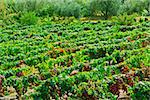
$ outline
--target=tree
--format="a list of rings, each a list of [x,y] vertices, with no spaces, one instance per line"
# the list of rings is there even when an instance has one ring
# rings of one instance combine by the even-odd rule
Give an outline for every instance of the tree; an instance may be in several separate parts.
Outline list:
[[[98,13],[97,12],[102,14],[102,17],[104,17],[104,19],[107,19],[112,16],[117,15],[118,10],[120,6],[121,2],[120,0],[93,0],[91,3],[91,9],[92,7],[91,11],[92,9],[94,13]]]

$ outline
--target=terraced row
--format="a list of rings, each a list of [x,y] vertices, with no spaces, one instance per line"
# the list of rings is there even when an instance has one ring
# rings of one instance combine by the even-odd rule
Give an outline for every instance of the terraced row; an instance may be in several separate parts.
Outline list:
[[[30,99],[32,98],[37,99],[45,99],[56,98],[54,99],[63,98],[65,95],[67,98],[84,99],[89,99],[91,98],[95,100],[99,98],[104,99],[111,99],[116,98],[116,95],[119,95],[119,87],[117,82],[123,86],[123,90],[127,92],[129,87],[133,87],[137,83],[144,80],[147,76],[142,72],[142,68],[148,68],[150,60],[150,51],[149,47],[150,41],[150,31],[149,22],[137,23],[132,26],[121,26],[113,22],[107,21],[102,21],[95,23],[87,22],[83,22],[65,25],[61,24],[57,24],[40,26],[32,26],[24,27],[17,25],[7,26],[0,30],[0,72],[1,78],[0,89],[4,91],[0,92],[4,95],[11,95],[11,93],[7,87],[13,87],[15,90],[15,92],[19,98]]]

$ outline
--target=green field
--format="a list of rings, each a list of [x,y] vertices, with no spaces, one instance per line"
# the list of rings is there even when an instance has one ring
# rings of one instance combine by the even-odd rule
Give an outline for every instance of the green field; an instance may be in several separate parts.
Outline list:
[[[55,23],[57,22],[50,23],[46,22],[39,25],[23,26],[20,24],[15,24],[4,26],[0,28],[0,93],[1,97],[13,97],[17,94],[17,98],[25,100],[51,100],[52,98],[56,100],[95,100],[100,99],[104,100],[109,99],[113,100],[122,95],[119,90],[123,90],[125,95],[127,95],[133,99],[146,100],[150,97],[150,83],[149,78],[150,68],[149,70],[150,62],[150,21],[147,20],[139,22],[135,22],[130,25],[123,25],[115,21],[110,20],[102,21],[103,20],[92,22],[94,21],[73,21],[73,19],[71,23]]]
[[[0,0],[0,100],[150,100],[150,0]]]

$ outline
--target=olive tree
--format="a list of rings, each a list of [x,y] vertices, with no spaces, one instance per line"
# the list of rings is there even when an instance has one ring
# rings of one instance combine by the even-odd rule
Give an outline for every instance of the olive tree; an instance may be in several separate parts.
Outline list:
[[[91,3],[91,7],[94,13],[101,13],[102,17],[104,17],[104,19],[107,19],[112,16],[117,15],[118,9],[120,8],[121,0],[92,0]]]

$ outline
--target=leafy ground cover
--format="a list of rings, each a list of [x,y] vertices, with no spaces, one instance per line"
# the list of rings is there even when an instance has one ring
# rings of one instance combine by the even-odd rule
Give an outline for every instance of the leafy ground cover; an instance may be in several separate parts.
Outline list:
[[[114,99],[129,98],[143,100],[148,100],[150,97],[150,84],[149,80],[150,76],[150,70],[149,66],[150,58],[150,51],[149,47],[150,41],[150,22],[145,19],[140,21],[130,23],[127,25],[122,24],[115,21],[102,21],[90,22],[74,21],[70,23],[51,23],[47,22],[40,25],[23,26],[17,23],[12,25],[4,26],[0,29],[0,93],[1,97],[9,97],[21,99],[48,100],[53,98],[57,100],[61,99],[75,100],[80,100]]]

